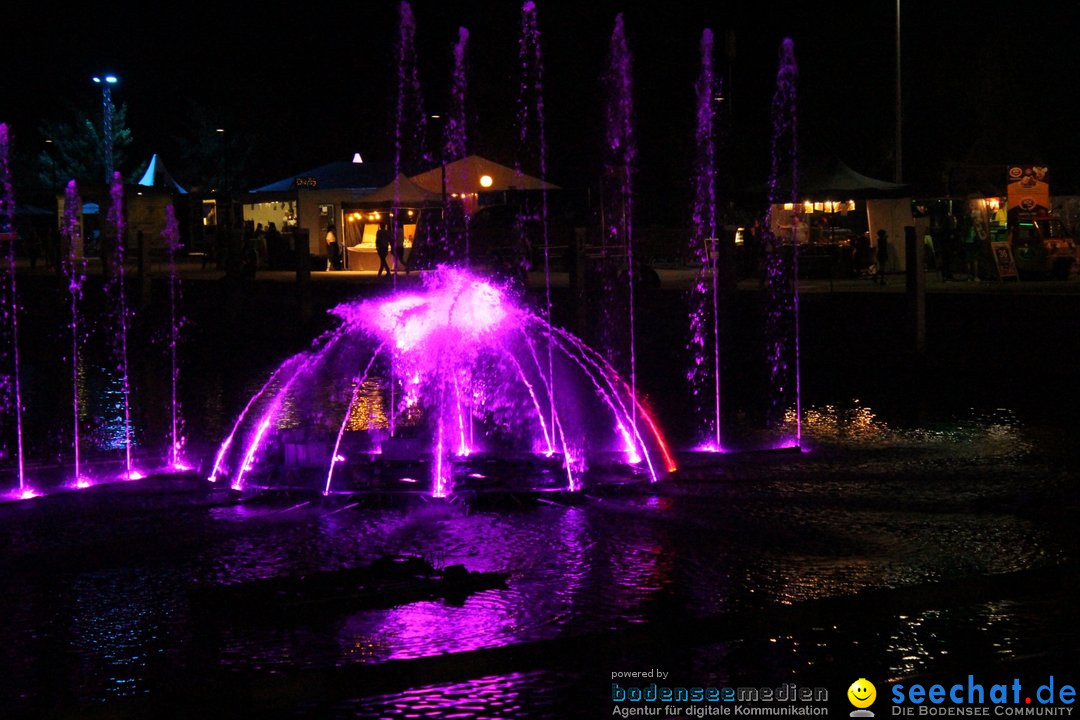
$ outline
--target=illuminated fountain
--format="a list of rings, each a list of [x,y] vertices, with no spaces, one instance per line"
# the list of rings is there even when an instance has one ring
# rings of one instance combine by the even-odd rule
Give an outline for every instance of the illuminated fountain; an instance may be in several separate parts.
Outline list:
[[[589,469],[601,466],[621,478],[638,476],[653,481],[676,468],[662,435],[649,413],[607,361],[572,334],[552,327],[550,339],[555,352],[553,382],[542,354],[549,336],[547,320],[517,303],[503,289],[462,269],[442,268],[426,277],[424,289],[343,304],[332,310],[342,324],[281,365],[247,405],[217,453],[210,481],[227,480],[233,489],[285,486],[332,492],[385,486],[388,478],[371,474],[396,465],[429,480],[403,476],[391,479],[395,487],[429,486],[431,495],[444,498],[458,485],[493,479],[475,470],[502,464],[518,486],[526,474],[534,489],[581,490]],[[388,416],[398,417],[396,432],[390,433]],[[635,413],[641,421],[641,433],[633,425]],[[550,396],[558,398],[553,413]]]

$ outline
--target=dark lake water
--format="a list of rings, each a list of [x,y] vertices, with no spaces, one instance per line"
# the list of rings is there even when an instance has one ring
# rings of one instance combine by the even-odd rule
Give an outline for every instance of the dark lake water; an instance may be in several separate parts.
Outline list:
[[[920,389],[893,365],[867,373],[856,360],[842,366],[810,356],[807,369],[803,453],[682,454],[680,472],[656,485],[595,487],[574,503],[561,499],[492,506],[414,500],[383,504],[277,496],[239,504],[198,477],[154,478],[0,506],[0,705],[19,717],[116,708],[134,718],[182,698],[193,707],[228,708],[230,678],[249,693],[255,677],[271,684],[300,670],[333,673],[361,666],[401,667],[400,680],[312,695],[298,690],[264,702],[254,716],[477,718],[609,717],[611,672],[661,667],[681,683],[693,685],[827,683],[839,697],[854,677],[885,679],[963,671],[1077,648],[1076,601],[1054,578],[1077,574],[1077,425],[1060,402],[1049,401],[1042,380],[993,384],[994,373],[952,368],[930,373]],[[388,554],[417,555],[436,565],[508,573],[507,588],[480,591],[459,602],[432,600],[383,609],[269,621],[256,616],[207,617],[192,606],[192,587],[358,566]],[[306,339],[216,335],[208,323],[194,327],[184,362],[183,404],[191,455],[204,464],[239,408],[279,359]],[[67,448],[60,418],[70,413],[70,371],[54,345],[64,332],[43,314],[27,333],[28,443],[36,468],[54,464]],[[166,422],[160,329],[143,329],[135,344],[135,431],[141,457],[158,456]],[[87,364],[88,458],[117,463],[117,382]],[[673,381],[657,368],[667,357],[654,349],[644,363],[643,381],[676,439],[687,446],[690,424],[665,394]],[[680,629],[711,616],[749,618],[735,630],[708,630],[688,639]],[[490,661],[483,651],[512,646],[534,649],[528,657]],[[732,429],[768,440],[735,411]],[[424,666],[448,653],[471,653],[458,663]],[[1001,585],[979,586],[987,578],[1004,578]],[[584,649],[569,641],[595,637]]]

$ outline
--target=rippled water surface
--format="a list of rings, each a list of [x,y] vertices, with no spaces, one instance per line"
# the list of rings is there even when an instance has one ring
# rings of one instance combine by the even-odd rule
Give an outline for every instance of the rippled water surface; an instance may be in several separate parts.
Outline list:
[[[857,606],[822,625],[807,602],[1048,568],[1076,561],[1076,476],[1070,433],[1024,424],[1007,410],[971,412],[914,428],[894,427],[857,402],[807,409],[805,452],[683,456],[681,472],[657,486],[596,486],[577,502],[521,500],[490,506],[416,498],[383,506],[283,496],[242,503],[196,479],[154,479],[1,506],[0,660],[5,678],[0,704],[27,710],[145,695],[184,678],[240,672],[343,668],[544,641],[555,642],[543,667],[476,673],[448,683],[416,683],[391,694],[366,693],[317,710],[338,717],[564,717],[578,697],[602,699],[611,670],[660,663],[698,683],[750,676],[779,683],[799,674],[858,660],[887,676],[933,672],[963,659],[1013,658],[1055,646],[1076,646],[1074,612],[1049,589],[1042,597],[969,599],[948,604],[917,602],[878,611]],[[507,572],[507,588],[478,592],[457,603],[434,599],[381,610],[271,618],[239,609],[228,617],[196,612],[188,594],[192,587],[355,566],[387,554],[419,555],[439,567],[461,563],[471,570]],[[669,646],[661,642],[565,663],[558,642],[578,636],[616,637],[637,627],[656,629],[673,620],[745,612],[768,614],[805,606],[809,615],[791,631]],[[309,713],[301,698],[292,708]]]

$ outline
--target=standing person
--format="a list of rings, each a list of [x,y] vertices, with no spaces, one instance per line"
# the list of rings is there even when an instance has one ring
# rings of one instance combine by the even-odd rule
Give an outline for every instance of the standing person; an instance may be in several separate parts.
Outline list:
[[[387,263],[387,256],[390,251],[392,236],[386,224],[381,224],[375,236],[375,246],[377,254],[379,258],[380,265],[377,273],[377,277],[382,276],[384,268],[388,277],[391,273],[391,269]]]
[[[942,231],[940,249],[940,268],[943,281],[950,281],[955,280],[952,272],[954,263],[955,249],[957,242],[957,225],[955,216],[950,213],[946,217],[942,227]]]
[[[257,268],[261,270],[268,268],[268,255],[267,236],[261,223],[258,223],[255,228],[254,243],[255,250],[257,257]]]
[[[877,233],[876,266],[876,273],[874,277],[875,284],[885,285],[885,266],[888,260],[888,244],[887,233],[885,229],[879,229]]]
[[[342,270],[340,248],[336,236],[336,228],[332,223],[328,226],[325,240],[327,245],[328,259],[327,270]]]
[[[404,227],[396,221],[393,224],[393,241],[391,250],[394,260],[394,270],[397,271],[399,265],[405,269],[406,274],[410,273],[410,268],[404,257]]]
[[[966,273],[968,282],[979,282],[978,274],[979,266],[978,260],[979,246],[979,240],[977,226],[977,220],[973,217],[968,222],[963,235],[963,247]]]
[[[283,239],[280,232],[277,229],[275,222],[271,221],[268,225],[268,229],[266,233],[265,239],[267,250],[267,256],[269,269],[274,270],[282,269],[286,265],[285,260],[286,251],[282,247]]]

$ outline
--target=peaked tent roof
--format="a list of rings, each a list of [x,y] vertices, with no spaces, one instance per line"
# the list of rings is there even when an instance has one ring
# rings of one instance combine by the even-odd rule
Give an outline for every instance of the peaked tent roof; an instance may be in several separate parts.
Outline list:
[[[380,187],[385,181],[385,175],[382,168],[368,163],[354,163],[350,161],[335,161],[251,190],[248,192],[284,192],[298,189],[356,189],[373,190]]]
[[[861,197],[885,196],[902,192],[908,187],[905,185],[877,179],[856,172],[841,160],[834,158],[822,160],[811,160],[806,162],[800,173],[798,190],[801,196],[812,195],[842,194]]]
[[[470,155],[445,165],[446,193],[472,193],[500,191],[513,189],[520,190],[559,190],[559,187],[542,179],[519,173],[514,169],[476,155]],[[411,181],[427,190],[442,195],[442,166],[433,169],[411,177]],[[491,187],[481,187],[480,178],[485,175],[492,177]]]
[[[402,174],[398,174],[396,180],[381,188],[357,198],[358,202],[369,203],[392,203],[396,202],[401,205],[421,205],[427,203],[441,203],[441,192],[437,193],[425,189]]]
[[[168,171],[163,162],[156,153],[154,153],[142,178],[138,181],[138,185],[146,187],[164,188],[183,194],[187,194],[187,190],[180,186]]]

